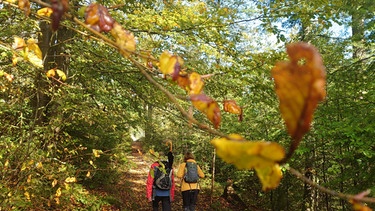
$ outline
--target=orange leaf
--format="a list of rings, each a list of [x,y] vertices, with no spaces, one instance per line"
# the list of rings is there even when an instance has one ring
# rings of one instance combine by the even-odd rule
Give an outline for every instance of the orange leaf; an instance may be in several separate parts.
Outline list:
[[[207,118],[211,121],[216,129],[219,127],[221,120],[221,116],[219,106],[216,101],[215,101],[206,95],[204,94],[200,94],[196,95],[190,95],[190,99],[192,102],[193,106],[203,113],[206,114]]]
[[[304,135],[308,131],[313,117],[313,113],[316,108],[318,103],[323,100],[326,94],[325,88],[326,78],[326,74],[320,54],[314,46],[304,43],[295,43],[287,46],[287,52],[290,58],[290,62],[278,62],[272,70],[272,75],[275,81],[276,90],[280,103],[281,114],[286,124],[288,132],[294,140],[301,140]]]
[[[206,113],[207,118],[211,121],[216,129],[220,127],[219,126],[221,122],[221,114],[219,106],[217,102],[213,101],[208,106]]]
[[[350,200],[349,202],[351,203],[354,211],[372,211],[372,209],[362,204],[355,200]]]
[[[242,112],[241,106],[240,108],[236,103],[236,101],[232,100],[224,100],[224,111],[231,113],[240,115]]]
[[[22,49],[27,46],[26,45],[26,44],[23,38],[16,36],[14,37],[14,41],[12,45],[12,48],[18,50]]]
[[[353,206],[353,210],[356,211],[371,211],[373,210],[359,202],[361,199],[365,197],[369,194],[370,194],[370,190],[365,190],[367,191],[364,191],[356,195],[355,195],[354,199],[350,199],[349,201]]]
[[[47,77],[50,78],[55,76],[56,74],[56,70],[55,72],[56,68],[54,68],[49,70],[48,70],[46,74]]]
[[[189,75],[184,71],[180,71],[180,72],[176,80],[177,84],[182,88],[185,90],[188,90],[189,84]]]
[[[22,10],[23,10],[25,15],[28,16],[29,16],[31,12],[30,8],[30,4],[29,0],[19,0],[18,3],[18,7]]]

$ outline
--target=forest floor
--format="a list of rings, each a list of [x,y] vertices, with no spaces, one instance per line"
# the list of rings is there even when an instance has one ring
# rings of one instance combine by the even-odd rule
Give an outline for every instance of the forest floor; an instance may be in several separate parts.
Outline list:
[[[117,199],[117,203],[103,210],[130,211],[137,210],[141,211],[152,210],[150,201],[149,203],[146,197],[146,183],[150,165],[154,162],[150,157],[143,155],[140,143],[134,142],[131,155],[127,157],[133,166],[130,170],[123,174],[123,179],[111,190],[106,192]],[[260,210],[258,209],[251,209],[231,204],[223,198],[219,196],[215,197],[211,197],[210,190],[208,189],[201,189],[199,196],[196,211],[221,210]],[[175,200],[172,203],[172,210],[182,210],[182,200],[180,188],[180,180],[176,178]],[[161,203],[159,209],[161,211]]]

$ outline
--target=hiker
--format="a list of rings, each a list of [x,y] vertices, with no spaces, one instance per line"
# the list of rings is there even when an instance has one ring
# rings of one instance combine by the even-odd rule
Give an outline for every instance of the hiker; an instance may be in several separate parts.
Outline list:
[[[183,210],[186,211],[194,211],[197,203],[200,186],[198,180],[200,178],[204,178],[204,174],[200,167],[197,164],[194,158],[194,156],[191,152],[187,152],[184,156],[184,163],[181,163],[178,169],[177,175],[176,176],[181,179],[181,189],[183,201]]]
[[[159,205],[160,200],[162,204],[162,211],[171,211],[171,203],[174,199],[175,181],[174,183],[173,166],[172,168],[174,158],[171,145],[170,150],[167,155],[168,159],[167,161],[159,161],[163,157],[159,155],[159,159],[152,164],[149,171],[147,181],[147,198],[149,202],[152,202],[153,211],[158,211]],[[165,173],[167,174],[165,175],[171,179],[167,182],[165,182],[161,185],[156,183],[156,181],[159,181],[157,177],[161,177],[158,175]]]

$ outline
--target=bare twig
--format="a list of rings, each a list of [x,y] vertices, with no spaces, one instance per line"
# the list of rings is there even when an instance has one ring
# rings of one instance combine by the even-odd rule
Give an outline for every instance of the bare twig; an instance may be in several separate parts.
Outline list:
[[[369,203],[375,203],[375,198],[368,197],[364,197],[360,198],[356,197],[356,195],[345,194],[343,193],[337,192],[333,190],[326,188],[314,182],[295,169],[292,169],[294,168],[288,166],[284,166],[288,171],[302,181],[319,190],[330,195],[338,197],[342,199],[350,200],[351,199],[358,201]]]

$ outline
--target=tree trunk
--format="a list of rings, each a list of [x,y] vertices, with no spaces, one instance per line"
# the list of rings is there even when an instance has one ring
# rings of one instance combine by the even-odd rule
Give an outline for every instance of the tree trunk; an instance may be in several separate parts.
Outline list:
[[[212,174],[211,189],[210,200],[211,198],[211,204],[212,204],[214,188],[215,176],[215,171],[216,155],[216,151],[215,147],[213,151],[212,166]]]
[[[42,125],[47,124],[52,114],[52,104],[49,102],[51,101],[50,84],[45,78],[45,74],[49,69],[56,68],[60,69],[68,75],[66,71],[68,70],[69,60],[70,57],[65,53],[64,47],[67,40],[71,39],[73,35],[72,31],[62,27],[56,32],[53,33],[49,23],[42,20],[40,24],[41,34],[38,39],[40,48],[42,52],[43,57],[43,61],[44,69],[36,69],[35,82],[36,92],[35,96],[32,101],[33,109],[33,114],[36,125]],[[54,84],[57,86],[60,84]]]

